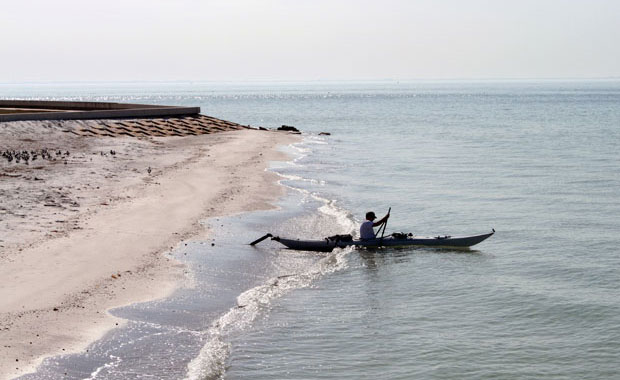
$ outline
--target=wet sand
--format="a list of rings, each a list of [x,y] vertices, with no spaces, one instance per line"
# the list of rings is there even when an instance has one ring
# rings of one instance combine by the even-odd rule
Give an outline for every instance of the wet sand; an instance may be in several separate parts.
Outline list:
[[[54,125],[4,123],[0,129],[0,152],[28,151],[29,161],[0,157],[0,378],[11,378],[32,370],[46,356],[78,351],[123,321],[108,314],[109,308],[166,296],[184,279],[184,266],[164,255],[184,240],[209,233],[200,222],[203,218],[271,207],[270,202],[281,193],[275,174],[265,171],[269,161],[286,158],[275,148],[296,140],[295,136],[273,131],[242,130],[184,137],[86,137],[66,132]]]

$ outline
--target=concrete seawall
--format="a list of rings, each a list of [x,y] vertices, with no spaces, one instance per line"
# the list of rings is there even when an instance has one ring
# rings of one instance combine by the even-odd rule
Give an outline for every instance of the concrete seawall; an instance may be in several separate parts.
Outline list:
[[[36,101],[14,100],[0,100],[0,129],[3,124],[22,128],[53,127],[75,135],[109,137],[126,136],[139,137],[152,136],[157,137],[198,135],[249,128],[250,127],[200,114],[200,107],[185,107],[119,103],[85,102]]]
[[[43,101],[17,100],[0,100],[0,108],[9,109],[18,109],[20,113],[0,113],[0,122],[17,121],[48,120],[68,120],[101,119],[160,117],[175,117],[187,115],[198,115],[201,107],[185,107],[154,105],[96,102]]]

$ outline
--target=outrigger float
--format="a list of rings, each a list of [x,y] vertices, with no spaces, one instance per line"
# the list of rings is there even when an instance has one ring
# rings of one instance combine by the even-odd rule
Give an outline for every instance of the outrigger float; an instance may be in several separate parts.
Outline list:
[[[420,237],[402,233],[394,233],[388,236],[365,240],[353,239],[351,235],[337,235],[326,238],[322,240],[306,240],[282,238],[269,233],[249,244],[255,245],[268,238],[278,242],[290,249],[295,250],[329,252],[336,248],[344,248],[350,246],[361,248],[400,247],[424,247],[447,248],[468,248],[480,243],[490,237],[496,232],[492,228],[492,232],[480,235],[462,236],[448,236]]]

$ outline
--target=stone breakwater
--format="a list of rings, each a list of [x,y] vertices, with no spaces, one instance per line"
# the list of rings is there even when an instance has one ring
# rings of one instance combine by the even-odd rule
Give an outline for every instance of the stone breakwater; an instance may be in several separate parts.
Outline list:
[[[203,115],[193,115],[189,116],[160,118],[118,119],[90,120],[76,120],[20,121],[0,123],[0,129],[9,125],[16,127],[35,127],[54,128],[72,134],[80,136],[113,137],[127,136],[132,137],[144,137],[191,136],[246,129],[251,127]]]
[[[82,121],[78,120],[71,122],[71,127],[63,129],[67,132],[78,135],[89,136],[105,136],[109,137],[122,136],[140,137],[141,136],[183,136],[198,135],[245,129],[250,127],[207,116],[201,115],[165,118],[122,120],[88,120]]]
[[[137,137],[194,136],[219,132],[245,129],[250,127],[200,114],[200,107],[189,107],[119,103],[62,101],[20,100],[0,100],[0,128],[5,129],[8,125],[13,125],[19,128],[32,126],[37,127],[56,127],[65,132],[81,136],[115,137],[122,136]]]

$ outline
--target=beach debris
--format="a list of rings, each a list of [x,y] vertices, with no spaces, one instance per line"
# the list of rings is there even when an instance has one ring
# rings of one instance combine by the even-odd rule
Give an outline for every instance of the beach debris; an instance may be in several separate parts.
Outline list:
[[[293,126],[283,125],[281,127],[277,128],[277,130],[282,131],[299,132],[300,132],[297,128]]]
[[[151,174],[152,170],[150,166],[149,166],[147,170],[148,174]]]
[[[332,134],[328,132],[321,132],[317,135],[322,136],[329,136]]]

